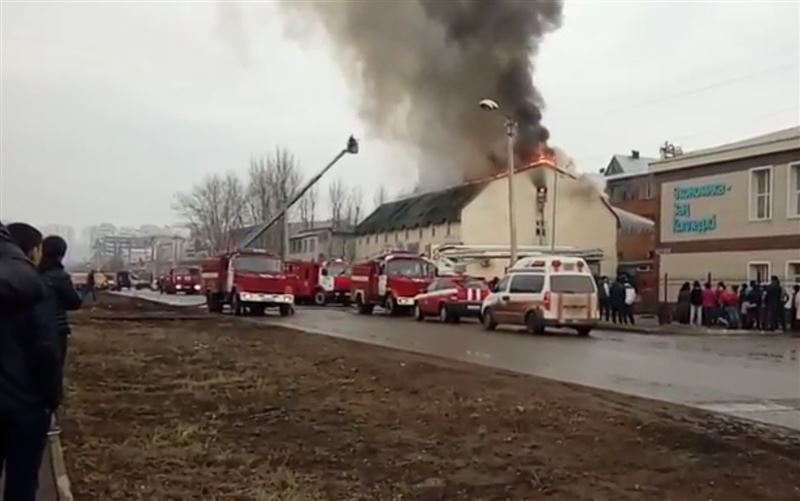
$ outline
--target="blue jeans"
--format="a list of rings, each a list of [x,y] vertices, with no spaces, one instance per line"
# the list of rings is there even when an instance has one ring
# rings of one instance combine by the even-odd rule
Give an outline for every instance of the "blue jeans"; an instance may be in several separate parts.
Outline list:
[[[0,469],[4,469],[5,475],[5,484],[4,501],[35,501],[38,484],[39,471],[47,438],[51,417],[49,412],[42,408],[36,408],[7,413],[0,413]]]

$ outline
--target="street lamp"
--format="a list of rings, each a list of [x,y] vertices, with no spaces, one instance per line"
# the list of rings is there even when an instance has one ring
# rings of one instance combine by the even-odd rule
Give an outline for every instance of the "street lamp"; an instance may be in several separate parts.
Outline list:
[[[507,140],[508,189],[509,223],[510,261],[510,267],[513,266],[517,258],[517,240],[515,216],[514,186],[513,179],[515,173],[514,158],[514,143],[517,127],[517,123],[509,116],[505,114],[505,128]],[[485,111],[490,112],[500,111],[500,105],[495,101],[491,99],[484,99],[479,102],[479,106]]]

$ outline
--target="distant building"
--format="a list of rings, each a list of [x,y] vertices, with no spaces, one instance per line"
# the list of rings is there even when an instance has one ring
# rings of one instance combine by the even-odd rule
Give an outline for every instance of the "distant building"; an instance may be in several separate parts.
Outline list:
[[[661,300],[674,302],[682,281],[709,280],[737,284],[751,280],[766,282],[773,275],[778,276],[787,287],[800,283],[800,127],[795,127],[711,148],[693,151],[651,163],[658,200],[656,238],[657,252],[656,265],[660,277],[668,281],[661,288]]]
[[[307,261],[320,261],[331,258],[339,258],[350,260],[355,259],[355,248],[354,229],[348,225],[344,226],[333,225],[331,221],[315,223],[312,227],[301,227],[292,233],[289,240],[289,258]]]
[[[506,173],[491,178],[385,203],[379,207],[356,228],[356,256],[363,259],[387,249],[401,248],[429,254],[438,244],[489,245],[509,246],[508,208],[508,182]],[[599,250],[602,256],[593,272],[600,274],[614,275],[617,263],[616,238],[618,219],[605,197],[593,184],[570,171],[540,164],[519,168],[514,178],[516,202],[517,240],[519,246],[570,247]],[[466,272],[478,276],[500,276],[508,262],[487,261],[478,265],[469,265]]]
[[[76,243],[75,236],[75,231],[73,227],[69,225],[59,224],[50,224],[48,225],[44,225],[39,228],[44,236],[57,235],[63,238],[67,243],[69,247]]]

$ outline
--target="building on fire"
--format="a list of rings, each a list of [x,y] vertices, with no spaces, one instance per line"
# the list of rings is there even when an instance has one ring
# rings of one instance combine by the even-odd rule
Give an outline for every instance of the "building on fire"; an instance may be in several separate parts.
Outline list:
[[[794,127],[720,146],[690,152],[650,163],[650,172],[655,183],[658,200],[656,267],[661,281],[660,296],[662,301],[673,302],[683,281],[708,280],[737,284],[750,280],[767,281],[771,275],[778,276],[787,287],[800,283],[800,127]]]
[[[356,229],[356,257],[362,259],[389,249],[404,249],[431,255],[437,246],[444,244],[460,244],[464,246],[504,246],[507,250],[509,243],[508,210],[508,181],[505,172],[492,177],[433,192],[425,193],[385,203],[368,216]],[[538,162],[518,169],[514,177],[518,246],[584,250],[596,255],[592,265],[595,273],[613,275],[617,266],[616,243],[618,216],[604,196],[592,183],[575,173],[573,163],[558,161]],[[488,277],[503,275],[508,259],[487,259],[465,269],[471,275]]]

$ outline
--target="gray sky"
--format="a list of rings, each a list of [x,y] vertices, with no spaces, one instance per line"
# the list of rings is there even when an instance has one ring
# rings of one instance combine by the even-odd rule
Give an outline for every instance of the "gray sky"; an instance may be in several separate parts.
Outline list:
[[[177,221],[171,205],[175,191],[187,189],[206,174],[232,169],[245,174],[250,157],[282,145],[293,151],[309,176],[338,151],[351,131],[362,139],[362,153],[339,164],[330,176],[363,183],[367,201],[380,182],[395,189],[412,186],[416,175],[414,152],[401,144],[386,143],[372,137],[357,117],[358,88],[347,82],[336,62],[335,48],[312,26],[287,25],[274,3],[248,3],[237,10],[210,3],[14,3],[2,1],[1,8],[0,218],[81,226],[107,221],[120,225],[163,224]],[[572,2],[566,4],[564,26],[546,39],[536,63],[535,80],[547,104],[543,120],[551,132],[551,143],[567,150],[583,171],[597,171],[614,154],[636,149],[653,156],[666,138],[690,150],[800,124],[800,8],[797,2],[708,3]]]

